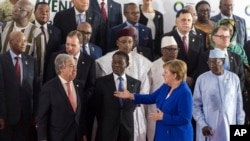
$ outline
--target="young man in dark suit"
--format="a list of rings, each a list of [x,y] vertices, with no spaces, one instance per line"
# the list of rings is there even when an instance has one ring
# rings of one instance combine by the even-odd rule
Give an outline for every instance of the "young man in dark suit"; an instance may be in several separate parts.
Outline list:
[[[38,128],[37,126],[38,134],[38,141],[58,141],[62,140],[67,141],[87,141],[86,132],[86,95],[84,92],[83,84],[75,79],[77,72],[76,61],[72,56],[65,54],[59,54],[55,60],[55,68],[57,76],[45,84],[42,88],[39,99],[38,120]]]
[[[133,113],[135,109],[136,105],[130,100],[121,99],[114,97],[114,91],[121,91],[126,88],[132,93],[136,93],[140,91],[140,87],[141,83],[140,81],[131,77],[125,73],[125,68],[127,68],[129,64],[129,56],[124,51],[118,51],[113,54],[112,60],[112,67],[113,73],[99,78],[96,81],[94,97],[96,112],[96,114],[98,125],[96,137],[96,141],[134,141],[134,122]]]
[[[61,30],[62,36],[62,44],[65,43],[67,34],[71,31],[77,29],[77,25],[83,22],[88,22],[92,25],[93,31],[91,39],[91,42],[103,48],[105,48],[104,43],[104,39],[103,37],[105,36],[103,20],[102,16],[97,12],[95,10],[89,9],[89,0],[71,0],[72,4],[73,2],[74,7],[61,11],[57,13],[56,14],[53,21],[54,21],[53,25],[57,27]]]
[[[59,48],[61,44],[61,32],[58,28],[54,26],[50,23],[48,23],[50,18],[50,8],[47,2],[39,2],[37,4],[36,2],[34,13],[35,17],[35,21],[31,22],[34,24],[39,28],[40,28],[43,34],[44,34],[46,46],[45,51],[44,70],[48,69],[46,68],[48,64],[49,59],[52,54],[53,53],[59,51]],[[46,73],[45,71],[44,73]]]
[[[24,54],[27,45],[27,41],[24,33],[15,31],[10,33],[9,38],[10,50],[0,55],[0,118],[0,141],[34,141],[31,139],[32,133],[35,134],[36,116],[37,112],[38,98],[38,94],[40,91],[40,85],[38,67],[36,60],[32,57],[28,55]]]

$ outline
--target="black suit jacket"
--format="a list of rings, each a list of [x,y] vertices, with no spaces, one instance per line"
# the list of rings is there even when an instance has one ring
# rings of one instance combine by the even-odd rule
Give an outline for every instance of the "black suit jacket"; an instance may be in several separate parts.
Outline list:
[[[131,100],[124,100],[124,103],[122,107],[121,106],[119,102],[119,98],[115,97],[114,95],[114,91],[116,91],[116,88],[114,80],[113,74],[109,74],[109,75],[102,77],[98,78],[96,81],[95,94],[94,92],[95,97],[94,102],[95,100],[96,113],[98,124],[97,134],[96,137],[96,141],[134,141],[134,125],[133,114],[135,107]],[[126,74],[127,82],[127,90],[128,90],[132,93],[137,93],[141,90],[140,89],[141,82],[127,75]],[[120,137],[122,133],[123,137]]]
[[[161,38],[163,34],[164,29],[162,28],[164,28],[163,23],[163,17],[162,13],[158,12],[160,11],[155,10],[155,15],[153,19],[153,21],[155,25],[155,34],[154,45],[153,43],[154,47],[154,51],[156,56],[160,57],[161,55]],[[144,15],[141,10],[141,7],[140,9],[140,16],[139,23],[140,23],[146,26],[148,22],[148,20]]]
[[[4,119],[6,124],[10,125],[15,124],[22,118],[25,122],[31,124],[32,116],[36,116],[37,111],[38,99],[38,94],[40,91],[40,85],[38,69],[37,63],[35,59],[29,55],[23,54],[21,59],[23,68],[22,67],[23,72],[23,76],[22,83],[20,83],[17,77],[12,59],[9,51],[0,55],[0,104],[0,118]]]
[[[230,64],[230,69],[229,71],[233,72],[239,76],[241,87],[243,89],[245,81],[244,70],[242,61],[240,56],[235,53],[231,52],[228,51],[229,62]],[[207,63],[209,56],[209,51],[206,51],[202,53],[199,60],[198,68],[195,73],[195,78],[198,78],[199,75],[205,72],[210,70]]]
[[[67,9],[56,13],[56,14],[53,21],[53,25],[57,27],[61,30],[62,38],[62,43],[64,44],[66,40],[67,35],[70,31],[75,30],[77,29],[76,16],[74,9],[74,7]],[[104,39],[103,38],[105,35],[105,31],[104,33],[105,27],[104,29],[103,19],[99,13],[93,10],[90,10],[90,9],[86,11],[86,22],[90,23],[90,24],[92,27],[92,35],[90,41],[91,42],[103,48]]]
[[[199,37],[196,36],[192,34],[189,34],[189,42],[188,49],[189,47],[188,54],[186,54],[185,49],[183,45],[182,40],[178,33],[176,29],[173,30],[163,35],[163,37],[166,36],[173,36],[176,41],[178,46],[180,49],[178,53],[177,59],[179,59],[185,61],[188,67],[187,74],[189,76],[193,78],[194,76],[194,72],[197,68],[199,58],[201,53],[203,52],[204,48],[204,44],[200,41]]]
[[[42,88],[41,93],[39,99],[38,122],[38,129],[37,127],[38,135],[38,141],[45,139],[49,141],[81,141],[83,137],[86,133],[85,129],[86,123],[86,101],[85,103],[86,98],[83,98],[87,95],[83,92],[83,87],[80,81],[74,80],[74,86],[76,91],[77,107],[76,112],[73,111],[72,107],[59,77],[55,77],[55,78],[46,83]]]

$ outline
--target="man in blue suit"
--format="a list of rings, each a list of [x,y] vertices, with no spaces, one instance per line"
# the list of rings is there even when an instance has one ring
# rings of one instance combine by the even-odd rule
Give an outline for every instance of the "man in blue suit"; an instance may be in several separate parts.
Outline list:
[[[116,42],[116,32],[122,29],[127,26],[132,26],[136,27],[138,35],[137,44],[138,46],[150,48],[153,50],[151,29],[139,23],[138,24],[140,14],[138,6],[134,3],[128,3],[124,5],[124,16],[126,17],[126,21],[123,23],[112,28],[110,34],[110,38],[108,48],[109,46],[108,51],[112,51],[117,49]]]
[[[74,7],[58,12],[56,14],[53,21],[54,21],[53,25],[57,27],[61,30],[62,36],[62,43],[65,43],[67,34],[73,30],[76,30],[79,23],[85,22],[85,21],[90,23],[93,29],[92,37],[90,38],[91,42],[103,48],[105,47],[104,44],[105,28],[104,29],[103,19],[101,15],[97,12],[96,11],[89,8],[89,0],[71,0],[72,4],[73,2]]]
[[[27,45],[27,41],[24,33],[15,31],[11,32],[9,38],[10,50],[0,55],[0,118],[0,141],[33,141],[35,140],[30,138],[33,137],[35,131],[36,117],[38,101],[38,95],[40,91],[40,83],[39,79],[38,66],[36,60],[32,57],[24,53]],[[34,133],[31,133],[33,128]]]
[[[89,42],[91,37],[92,32],[92,28],[90,24],[87,22],[83,22],[85,23],[82,23],[77,26],[77,30],[82,33],[83,39],[83,44],[82,49],[81,49],[83,53],[88,55],[92,57],[94,59],[96,59],[102,56],[102,49],[98,46],[94,44]]]
[[[45,37],[46,46],[44,66],[44,70],[45,72],[50,57],[52,54],[53,53],[59,51],[59,49],[61,42],[61,31],[56,27],[49,23],[48,24],[50,17],[50,8],[47,2],[38,2],[37,4],[36,2],[34,13],[35,17],[35,21],[33,21],[33,25],[34,24],[39,28],[41,28],[41,30]]]
[[[122,24],[123,20],[121,4],[116,2],[112,0],[91,0],[90,4],[90,8],[93,9],[94,9],[99,13],[101,14],[104,20],[105,26],[105,34],[106,32],[105,41],[105,45],[106,47],[108,46],[109,32],[111,28],[117,25]],[[107,53],[108,49],[107,51],[106,48],[103,51],[104,54]],[[102,10],[102,4],[104,5]]]
[[[247,31],[245,19],[242,18],[233,14],[233,0],[220,0],[219,9],[220,9],[220,13],[210,18],[212,21],[216,22],[223,18],[229,19],[233,19],[234,20],[236,24],[237,38],[237,42],[241,44],[243,47],[247,40]]]

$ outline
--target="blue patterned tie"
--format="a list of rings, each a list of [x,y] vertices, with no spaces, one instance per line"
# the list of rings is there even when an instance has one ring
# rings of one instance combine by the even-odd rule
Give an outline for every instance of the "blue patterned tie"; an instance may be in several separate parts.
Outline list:
[[[123,79],[120,75],[118,78],[119,83],[118,84],[118,90],[119,92],[123,91],[123,81],[122,83]],[[121,98],[118,100],[120,101],[120,105],[123,106],[123,99]]]
[[[78,25],[82,23],[83,22],[82,17],[82,15],[84,14],[80,13],[78,15]]]

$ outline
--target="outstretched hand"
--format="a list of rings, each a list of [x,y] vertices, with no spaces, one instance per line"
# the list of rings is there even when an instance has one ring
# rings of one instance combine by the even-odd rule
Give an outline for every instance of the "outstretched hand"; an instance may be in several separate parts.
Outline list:
[[[123,89],[123,91],[119,92],[120,91],[115,91],[114,94],[115,97],[126,99],[134,100],[134,95],[130,93],[127,89]]]

